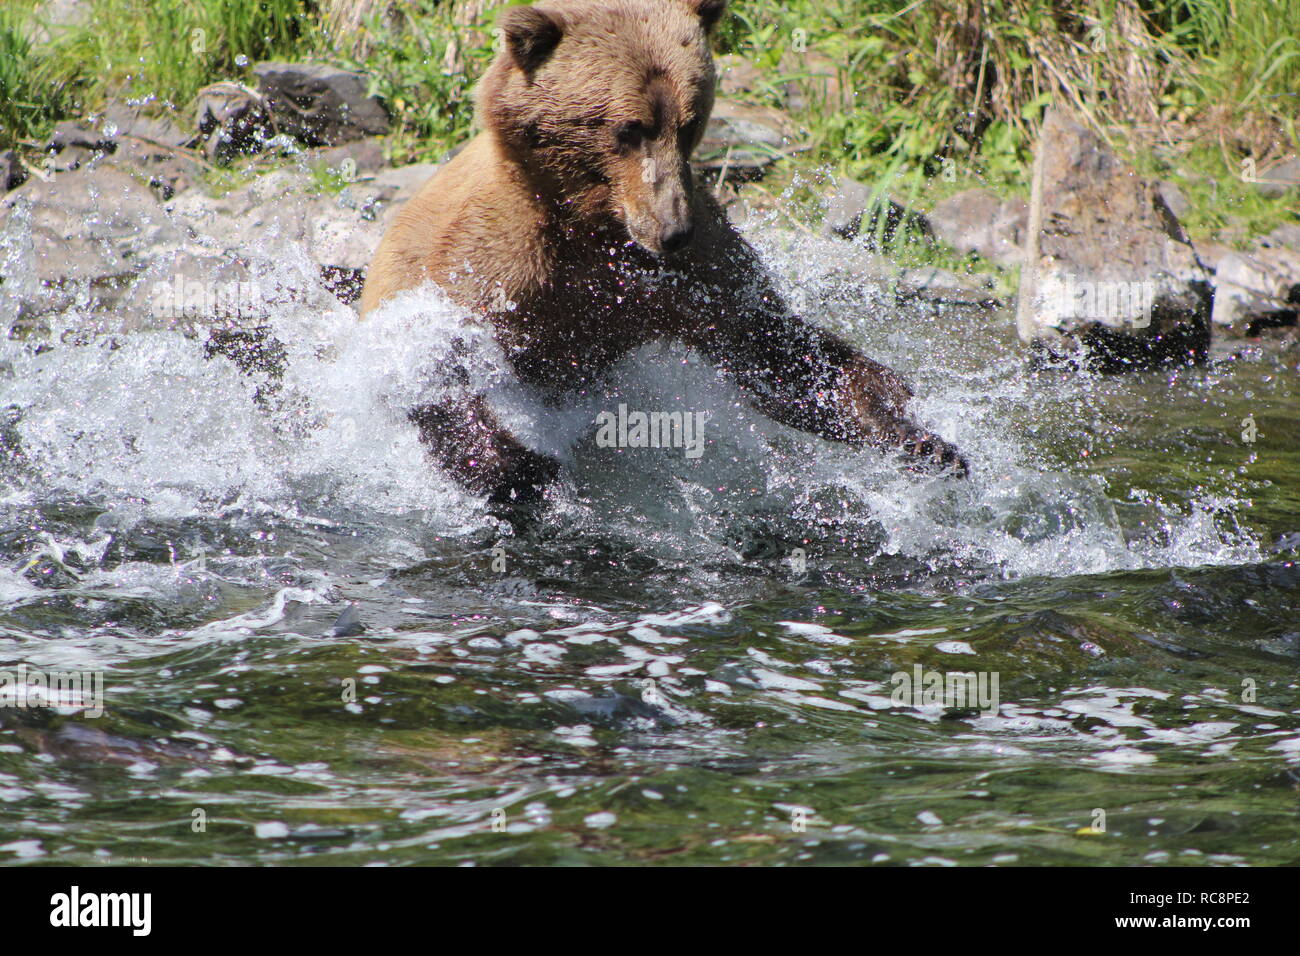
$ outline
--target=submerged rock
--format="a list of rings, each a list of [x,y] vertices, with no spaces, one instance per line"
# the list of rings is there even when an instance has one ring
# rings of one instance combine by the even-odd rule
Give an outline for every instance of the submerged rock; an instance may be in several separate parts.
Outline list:
[[[1205,360],[1208,350],[1212,295],[1209,275],[1157,187],[1120,161],[1096,135],[1052,108],[1045,119],[1035,163],[1024,267],[1016,323],[1020,337],[1058,357],[1066,356],[1107,372]]]
[[[652,721],[672,725],[678,722],[664,710],[642,699],[623,694],[614,689],[609,696],[599,697],[579,695],[564,700],[564,704],[578,713],[583,719],[615,724],[636,719]]]
[[[366,628],[362,621],[360,613],[356,603],[351,603],[340,614],[332,626],[332,635],[336,637],[345,637],[358,636],[366,632]]]

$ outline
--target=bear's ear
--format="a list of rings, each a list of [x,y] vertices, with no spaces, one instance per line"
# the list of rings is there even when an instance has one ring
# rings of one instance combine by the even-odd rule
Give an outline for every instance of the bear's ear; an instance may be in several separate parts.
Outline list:
[[[512,58],[525,74],[530,75],[540,67],[556,48],[563,35],[563,22],[557,14],[536,7],[522,6],[506,9],[500,21],[500,26]]]
[[[692,8],[700,17],[706,31],[710,31],[720,20],[726,6],[726,0],[686,0],[688,6]]]

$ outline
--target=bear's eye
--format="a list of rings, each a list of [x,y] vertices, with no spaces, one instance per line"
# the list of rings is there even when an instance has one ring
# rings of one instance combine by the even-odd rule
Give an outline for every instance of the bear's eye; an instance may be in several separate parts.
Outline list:
[[[618,143],[622,148],[633,149],[638,147],[645,141],[649,131],[643,123],[636,121],[632,121],[619,124],[614,131]]]

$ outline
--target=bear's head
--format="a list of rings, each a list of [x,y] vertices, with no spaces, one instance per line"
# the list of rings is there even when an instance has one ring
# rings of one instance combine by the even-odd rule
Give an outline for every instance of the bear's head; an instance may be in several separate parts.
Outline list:
[[[500,15],[498,34],[502,48],[479,86],[479,118],[542,196],[587,218],[619,222],[633,242],[656,255],[686,247],[693,234],[689,157],[703,135],[713,102],[716,79],[707,36],[722,15],[726,0],[547,0],[539,5],[509,8]]]

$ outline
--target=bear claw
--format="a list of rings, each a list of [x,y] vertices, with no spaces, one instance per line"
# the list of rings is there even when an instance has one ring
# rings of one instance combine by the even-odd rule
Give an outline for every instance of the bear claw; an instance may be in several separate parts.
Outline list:
[[[951,470],[957,477],[969,477],[969,463],[956,447],[933,433],[904,424],[896,431],[896,441],[905,454],[915,460],[911,467],[914,471],[931,471],[933,466],[939,466],[941,471]]]

